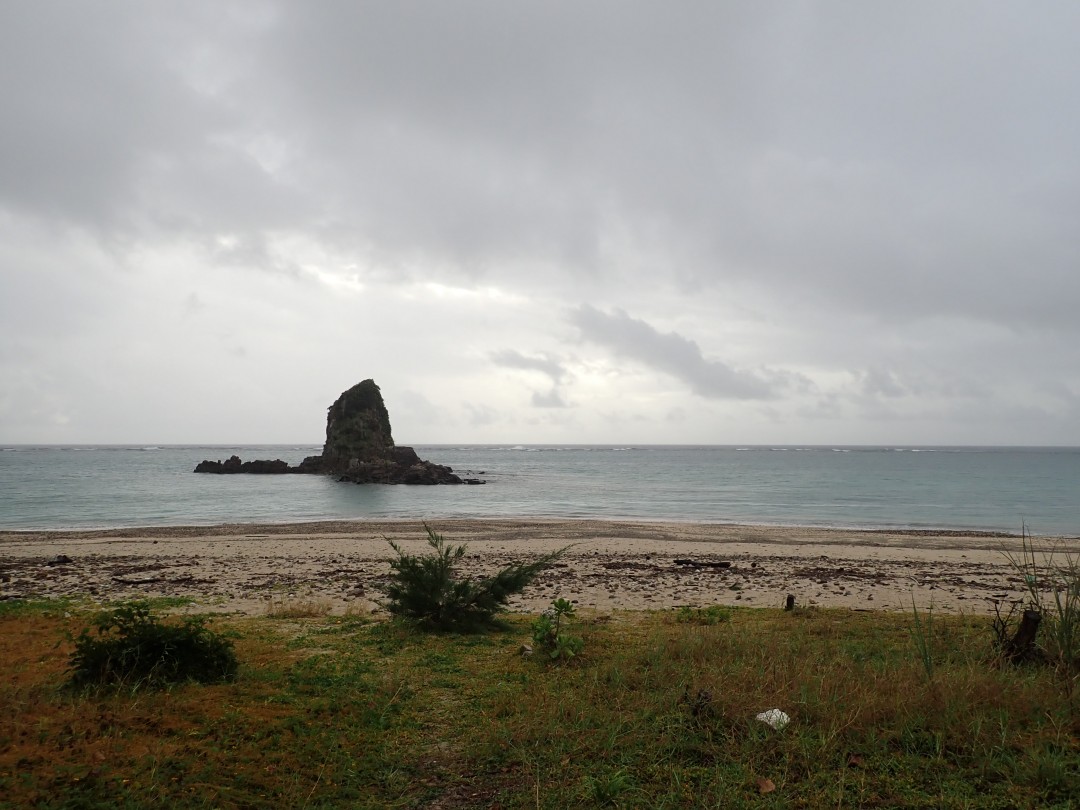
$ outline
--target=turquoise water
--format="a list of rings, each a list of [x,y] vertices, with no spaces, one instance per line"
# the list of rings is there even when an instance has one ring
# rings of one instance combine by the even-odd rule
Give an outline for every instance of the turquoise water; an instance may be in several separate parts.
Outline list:
[[[1022,524],[1042,535],[1080,535],[1080,448],[664,447],[416,446],[420,456],[489,481],[486,486],[421,487],[352,485],[317,476],[216,476],[191,473],[200,459],[223,459],[234,453],[245,459],[280,458],[295,464],[321,447],[291,445],[252,447],[7,447],[0,449],[0,527],[8,529],[51,529],[378,518],[521,517],[617,518],[852,527],[899,527],[1019,531]]]

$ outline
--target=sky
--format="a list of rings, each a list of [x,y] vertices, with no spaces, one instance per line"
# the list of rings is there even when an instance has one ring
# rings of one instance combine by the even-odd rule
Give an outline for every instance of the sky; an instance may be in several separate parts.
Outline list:
[[[398,443],[833,444],[1080,445],[1080,4],[1067,0],[1031,4],[988,0],[701,2],[582,1],[335,2],[39,0],[0,4],[0,443],[322,443],[327,408],[343,390],[368,377],[380,384]]]

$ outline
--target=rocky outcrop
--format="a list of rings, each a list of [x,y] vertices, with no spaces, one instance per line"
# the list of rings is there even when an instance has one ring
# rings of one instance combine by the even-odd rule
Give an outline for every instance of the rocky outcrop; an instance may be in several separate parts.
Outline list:
[[[335,475],[343,482],[428,485],[466,483],[448,467],[420,459],[411,447],[396,446],[393,441],[389,415],[378,387],[370,378],[343,392],[328,410],[326,440],[321,455],[308,457],[294,468],[282,460],[243,462],[235,455],[224,461],[202,461],[194,472],[223,474],[238,473],[274,474],[294,473]],[[469,484],[484,483],[477,479],[468,479]]]
[[[353,459],[363,462],[376,462],[394,460],[394,445],[389,417],[379,388],[371,378],[359,383],[341,394],[328,410],[325,444],[322,455],[323,463],[338,469],[351,463]],[[413,459],[420,461],[413,453]]]
[[[299,471],[299,468],[290,467],[287,462],[279,459],[275,460],[256,460],[243,463],[238,456],[234,455],[224,462],[206,460],[199,463],[193,472],[200,473],[228,474],[237,473],[260,474],[281,474]]]
[[[414,485],[459,484],[464,482],[452,472],[452,468],[421,460],[411,465],[404,465],[388,460],[360,462],[350,468],[348,472],[339,476],[339,480],[360,483],[410,484]]]

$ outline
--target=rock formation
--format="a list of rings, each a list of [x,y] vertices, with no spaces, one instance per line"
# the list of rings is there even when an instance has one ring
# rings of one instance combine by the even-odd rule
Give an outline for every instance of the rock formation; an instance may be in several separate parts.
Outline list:
[[[389,417],[378,386],[369,378],[342,393],[328,410],[326,440],[321,455],[306,458],[295,468],[280,460],[243,462],[235,455],[224,461],[202,461],[194,472],[225,474],[234,473],[252,473],[267,474],[300,473],[336,475],[340,480],[361,483],[414,484],[466,484],[449,467],[421,460],[411,447],[396,446],[393,441]],[[467,483],[484,483],[470,478]]]
[[[376,463],[392,459],[395,450],[389,418],[380,390],[373,380],[366,379],[341,394],[328,410],[325,445],[321,456],[308,458],[300,465],[316,464],[325,472],[346,473],[358,463]]]
[[[218,461],[203,461],[198,464],[194,471],[200,473],[228,474],[233,473],[268,474],[280,474],[299,471],[297,468],[291,468],[286,462],[279,459],[271,461],[267,460],[259,460],[244,462],[237,456],[233,455],[224,462]]]

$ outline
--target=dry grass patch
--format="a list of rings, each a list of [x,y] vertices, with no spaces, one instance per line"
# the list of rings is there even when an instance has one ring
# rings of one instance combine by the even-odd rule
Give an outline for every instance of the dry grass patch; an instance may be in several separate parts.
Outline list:
[[[313,598],[307,599],[286,598],[273,596],[267,601],[266,615],[271,618],[285,619],[318,618],[328,616],[332,611],[333,606],[329,599],[317,599]]]

